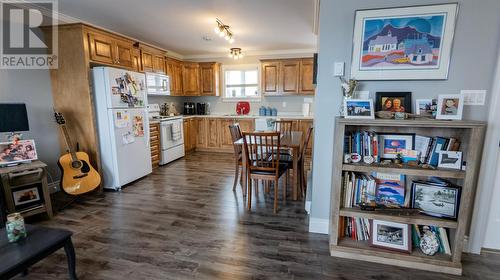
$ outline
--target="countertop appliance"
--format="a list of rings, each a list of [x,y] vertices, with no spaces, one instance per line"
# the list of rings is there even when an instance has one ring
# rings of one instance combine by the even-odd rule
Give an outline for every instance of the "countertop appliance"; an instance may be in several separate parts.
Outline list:
[[[146,84],[147,94],[150,95],[169,96],[170,94],[170,81],[169,76],[163,74],[147,72],[146,75]]]
[[[160,114],[161,109],[159,104],[149,104],[148,109],[151,119],[160,121],[160,147],[161,151],[160,160],[160,166],[182,157],[185,155],[184,145],[183,130],[183,120],[182,116],[164,116]]]
[[[208,103],[197,103],[196,105],[197,109],[196,111],[197,115],[207,115],[209,114],[208,109]]]
[[[93,67],[92,72],[99,141],[103,180],[103,187],[107,189],[120,190],[122,186],[149,174],[152,172],[149,132],[149,121],[146,109],[147,103],[147,97],[145,87],[145,74],[109,67]]]
[[[193,102],[185,102],[184,105],[184,115],[194,115],[196,114],[196,110],[195,103]]]
[[[250,103],[246,101],[241,101],[236,104],[236,113],[239,115],[244,115],[249,114],[250,110]]]

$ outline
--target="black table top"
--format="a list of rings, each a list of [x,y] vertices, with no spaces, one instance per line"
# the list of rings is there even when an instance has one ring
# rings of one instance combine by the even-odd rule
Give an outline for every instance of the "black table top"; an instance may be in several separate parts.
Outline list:
[[[72,232],[67,230],[50,228],[30,225],[26,225],[27,233],[26,239],[15,243],[8,243],[7,234],[5,228],[0,228],[0,275],[18,265],[33,259],[42,254],[46,251],[54,248],[54,246],[63,246],[65,241],[72,236]]]

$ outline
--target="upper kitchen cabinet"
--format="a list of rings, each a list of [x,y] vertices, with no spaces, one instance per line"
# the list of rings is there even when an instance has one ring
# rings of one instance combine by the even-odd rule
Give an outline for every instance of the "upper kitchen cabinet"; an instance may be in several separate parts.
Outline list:
[[[170,87],[171,95],[176,96],[182,96],[183,94],[183,88],[182,83],[183,85],[183,68],[182,63],[181,61],[166,57],[166,70],[168,77],[169,75],[170,83]]]
[[[140,49],[136,48],[135,47],[132,51],[132,69],[137,72],[141,72],[142,70],[142,65]]]
[[[103,64],[116,65],[131,69],[133,68],[133,42],[124,38],[120,38],[97,31],[90,30],[88,32],[88,36],[90,56],[90,60],[93,62]]]
[[[145,72],[149,72],[166,73],[166,67],[165,60],[166,52],[162,50],[147,46],[141,44],[141,50],[142,70]]]
[[[197,63],[185,62],[183,64],[183,70],[182,74],[183,78],[183,95],[186,96],[198,96],[200,95],[199,70],[199,64]]]
[[[204,63],[199,63],[200,79],[199,78],[200,84],[200,94],[203,96],[219,96],[219,74],[220,64],[213,62],[206,62]]]
[[[313,77],[313,58],[300,58],[297,59],[262,60],[261,64],[261,87],[263,95],[307,95],[314,94]]]

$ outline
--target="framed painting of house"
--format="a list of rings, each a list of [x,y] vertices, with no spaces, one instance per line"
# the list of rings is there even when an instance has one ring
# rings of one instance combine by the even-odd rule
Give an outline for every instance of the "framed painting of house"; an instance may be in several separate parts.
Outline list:
[[[351,77],[361,80],[416,80],[447,79],[456,18],[458,11],[458,4],[444,4],[440,5],[419,6],[368,10],[356,10],[353,43],[353,48],[351,72]]]

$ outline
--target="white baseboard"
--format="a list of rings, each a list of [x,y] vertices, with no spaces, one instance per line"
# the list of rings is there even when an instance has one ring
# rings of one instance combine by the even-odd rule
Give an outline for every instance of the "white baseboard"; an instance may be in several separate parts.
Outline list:
[[[311,201],[306,201],[305,204],[305,210],[309,215],[311,211]]]
[[[316,233],[325,234],[329,234],[329,219],[311,218],[310,217],[309,224],[309,232]]]

